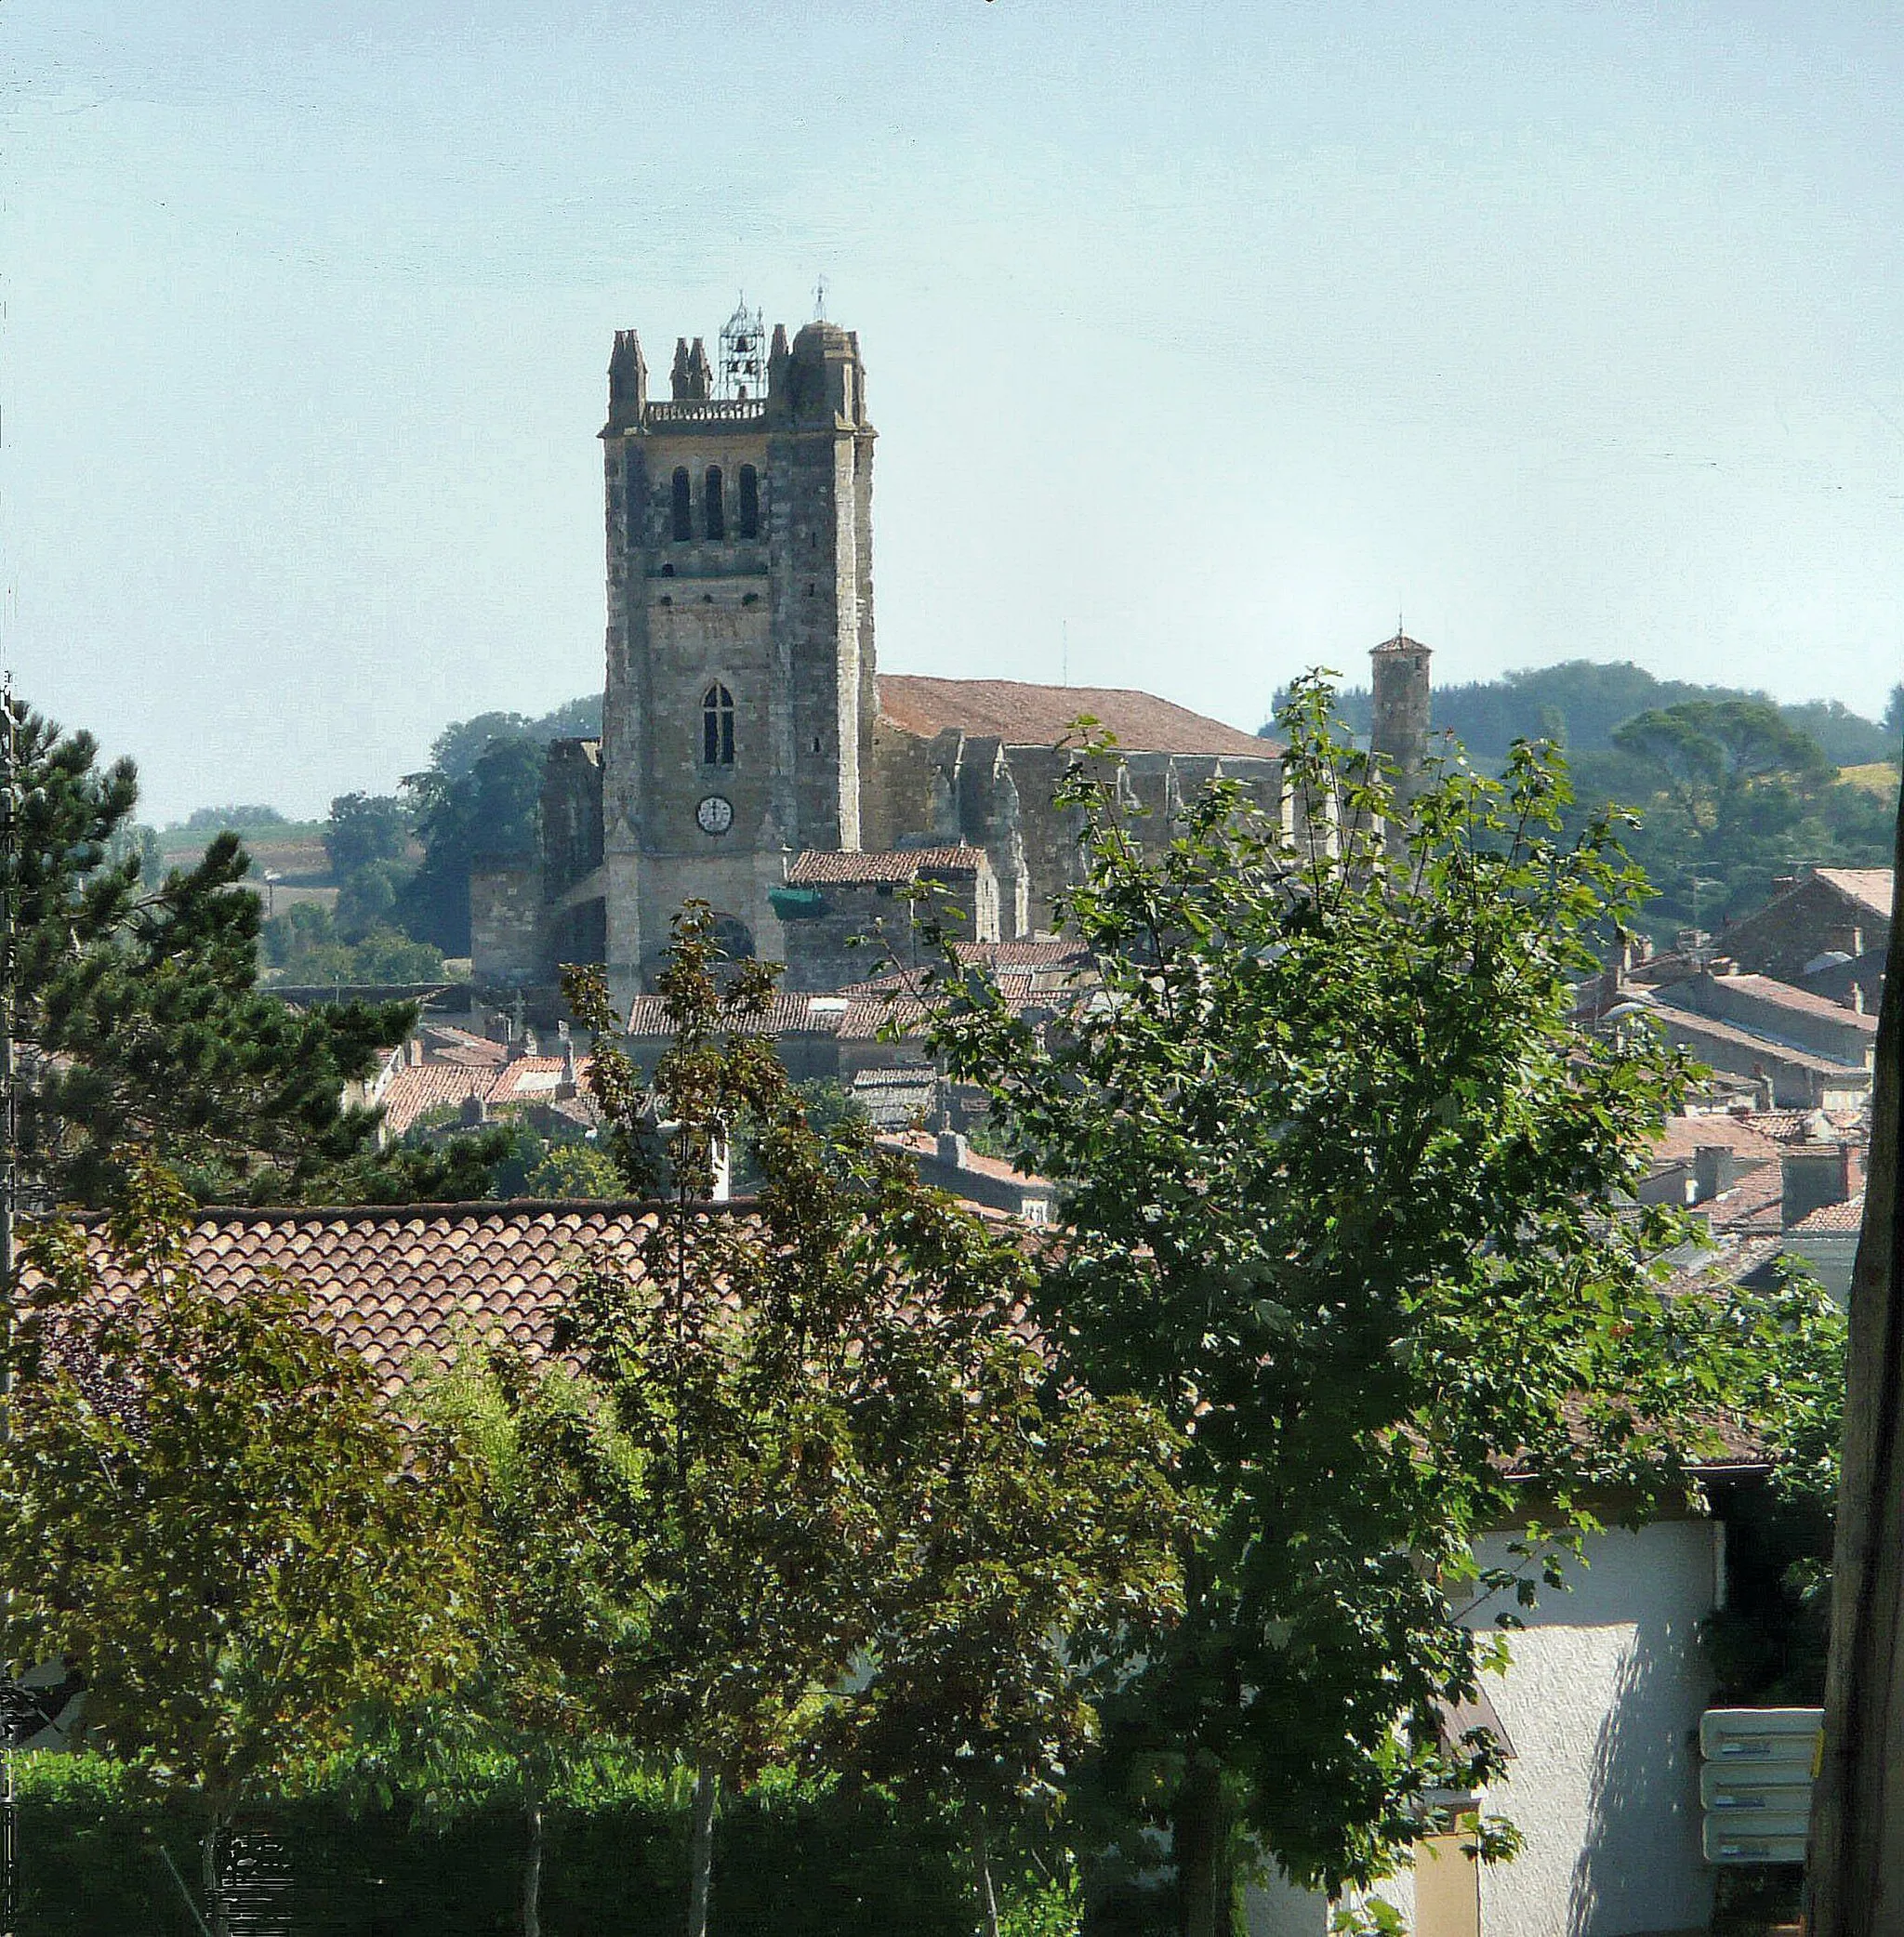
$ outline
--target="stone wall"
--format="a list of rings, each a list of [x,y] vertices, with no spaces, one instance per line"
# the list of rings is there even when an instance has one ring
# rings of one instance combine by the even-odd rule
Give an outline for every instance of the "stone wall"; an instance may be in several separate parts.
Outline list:
[[[541,981],[545,975],[542,868],[538,860],[472,863],[470,878],[472,978],[481,985],[516,985]]]

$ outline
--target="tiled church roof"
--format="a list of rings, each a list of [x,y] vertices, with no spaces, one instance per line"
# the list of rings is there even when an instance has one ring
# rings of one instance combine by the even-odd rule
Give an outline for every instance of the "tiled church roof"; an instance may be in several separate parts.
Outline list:
[[[787,870],[787,886],[910,884],[922,875],[975,874],[985,858],[982,850],[957,844],[927,848],[873,851],[806,850],[798,855]]]
[[[997,736],[1010,744],[1052,745],[1073,736],[1073,720],[1087,714],[1116,735],[1121,752],[1276,758],[1281,745],[1137,690],[1041,685],[1010,680],[965,680],[880,673],[878,679],[881,717],[908,733],[928,739],[951,727],[976,737]]]

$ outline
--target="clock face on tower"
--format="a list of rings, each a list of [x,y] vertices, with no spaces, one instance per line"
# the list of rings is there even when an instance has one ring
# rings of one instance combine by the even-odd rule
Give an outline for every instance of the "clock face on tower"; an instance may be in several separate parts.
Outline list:
[[[704,832],[711,836],[724,835],[733,824],[734,810],[730,801],[718,795],[709,795],[699,801],[696,810],[697,824]]]

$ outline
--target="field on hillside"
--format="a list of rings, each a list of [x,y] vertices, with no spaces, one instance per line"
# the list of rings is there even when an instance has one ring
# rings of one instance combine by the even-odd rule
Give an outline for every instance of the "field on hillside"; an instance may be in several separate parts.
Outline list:
[[[1887,797],[1898,789],[1901,771],[1897,763],[1873,762],[1839,768],[1839,780],[1882,797]]]
[[[316,901],[330,904],[336,902],[337,889],[323,839],[324,822],[287,823],[244,832],[245,846],[252,860],[251,881],[263,894],[267,871],[278,876],[268,898],[273,912],[281,914],[298,902]],[[205,830],[176,827],[162,831],[159,837],[164,863],[168,867],[189,867],[199,859],[212,836]]]

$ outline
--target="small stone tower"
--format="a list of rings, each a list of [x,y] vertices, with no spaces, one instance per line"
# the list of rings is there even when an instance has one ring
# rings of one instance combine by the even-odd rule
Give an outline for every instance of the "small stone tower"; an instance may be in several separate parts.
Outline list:
[[[1428,753],[1431,700],[1430,649],[1398,632],[1371,650],[1372,682],[1371,756],[1385,760],[1398,807],[1411,800],[1419,789]],[[1399,828],[1391,831],[1391,847],[1399,837]]]
[[[743,305],[721,333],[719,376],[701,337],[677,343],[668,402],[649,398],[646,364],[634,330],[616,332],[609,370],[609,414],[603,429],[608,615],[602,766],[603,850],[601,878],[608,968],[618,989],[653,973],[673,914],[690,895],[713,902],[728,952],[780,957],[783,939],[768,894],[782,885],[786,854],[860,847],[861,775],[868,765],[876,702],[870,554],[872,430],[856,335],[824,320],[774,334],[761,385],[761,319]]]

